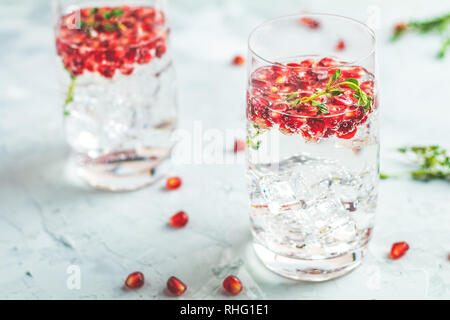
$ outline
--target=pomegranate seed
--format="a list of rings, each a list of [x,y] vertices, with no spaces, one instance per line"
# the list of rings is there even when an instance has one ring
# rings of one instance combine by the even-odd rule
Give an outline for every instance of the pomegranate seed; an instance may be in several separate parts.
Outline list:
[[[177,177],[171,177],[167,179],[166,184],[166,189],[170,190],[174,190],[179,188],[180,187],[182,183],[181,178]]]
[[[187,289],[187,287],[182,281],[177,278],[173,276],[169,278],[167,282],[167,289],[173,294],[177,296],[180,296],[184,294]]]
[[[152,58],[152,56],[148,50],[144,48],[144,49],[139,50],[138,53],[137,63],[140,64],[146,64],[150,62]]]
[[[356,135],[357,129],[355,128],[354,130],[347,133],[341,134],[342,133],[338,133],[338,137],[344,139],[350,139],[354,137]]]
[[[338,62],[331,58],[325,57],[319,61],[317,65],[320,67],[324,67],[326,68],[333,67],[338,65]]]
[[[124,75],[131,75],[129,74],[133,73],[134,69],[133,67],[128,65],[125,65],[120,68],[120,72]]]
[[[300,64],[299,63],[300,67],[305,68],[311,68],[313,65],[314,64],[314,60],[312,59],[305,59],[307,60],[303,60]]]
[[[304,18],[300,18],[299,22],[304,25],[312,29],[316,29],[320,27],[320,22],[314,19],[307,17],[302,17]]]
[[[365,81],[360,84],[360,88],[367,94],[373,97],[374,91],[373,89],[374,85],[373,81]]]
[[[391,259],[398,259],[402,257],[406,252],[409,248],[409,245],[405,242],[399,242],[393,244],[391,249],[390,256]]]
[[[157,46],[156,49],[155,53],[156,57],[161,58],[163,54],[167,51],[166,45],[164,44]]]
[[[98,72],[103,76],[107,78],[113,78],[115,71],[115,69],[106,65],[100,65],[98,68]]]
[[[244,57],[243,57],[239,55],[233,58],[232,64],[238,66],[244,65],[245,61]]]
[[[188,222],[188,218],[187,214],[183,211],[180,211],[171,217],[168,224],[175,228],[181,228],[185,226]]]
[[[234,143],[234,153],[237,153],[245,150],[246,145],[245,141],[238,139],[236,139]]]
[[[135,48],[131,48],[126,52],[125,56],[125,60],[126,59],[128,63],[134,63],[137,55],[137,49]]]
[[[348,107],[352,106],[355,102],[353,97],[353,100],[351,95],[345,96],[347,95],[341,95],[343,96],[338,96],[334,97],[334,102],[340,105],[342,105]]]
[[[237,295],[242,292],[243,287],[241,282],[240,279],[235,276],[231,275],[230,274],[223,282],[223,287],[228,294],[233,295]]]
[[[125,282],[125,286],[131,289],[137,289],[143,286],[144,282],[144,277],[143,273],[139,272],[134,272],[129,275],[128,276]]]
[[[276,123],[280,123],[282,120],[283,114],[281,113],[285,110],[276,110],[272,109],[270,113],[270,116],[272,120]]]
[[[342,40],[338,41],[338,42],[336,46],[336,50],[341,51],[345,49],[345,42]]]

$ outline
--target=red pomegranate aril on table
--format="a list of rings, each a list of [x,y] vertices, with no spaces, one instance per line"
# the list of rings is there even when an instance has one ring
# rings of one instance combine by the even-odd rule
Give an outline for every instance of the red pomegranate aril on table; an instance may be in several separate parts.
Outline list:
[[[169,292],[176,296],[180,296],[184,294],[186,292],[187,288],[187,286],[179,279],[173,276],[169,278],[167,282],[167,288]]]
[[[173,190],[177,189],[181,186],[182,182],[181,178],[177,177],[169,177],[166,182],[166,189],[169,190]]]
[[[337,44],[336,45],[336,50],[341,51],[345,49],[345,42],[343,40],[339,40]]]
[[[239,278],[235,276],[231,275],[224,279],[224,280],[222,284],[225,291],[227,293],[234,296],[237,295],[242,292],[243,288],[243,286]]]
[[[391,248],[390,254],[390,258],[393,259],[398,259],[402,257],[409,249],[409,245],[406,242],[402,241],[403,242],[398,242],[393,244]]]
[[[301,24],[310,28],[311,29],[316,29],[320,27],[320,22],[312,18],[308,17],[303,17],[299,19],[300,24]]]
[[[143,286],[145,281],[144,276],[142,272],[134,272],[130,274],[125,281],[125,286],[128,288],[133,289],[137,289]]]
[[[188,222],[188,218],[187,214],[183,211],[179,211],[179,212],[173,215],[169,220],[169,225],[175,228],[181,228],[185,226]]]
[[[245,58],[239,55],[237,56],[235,56],[232,61],[232,64],[236,66],[240,66],[245,64]]]

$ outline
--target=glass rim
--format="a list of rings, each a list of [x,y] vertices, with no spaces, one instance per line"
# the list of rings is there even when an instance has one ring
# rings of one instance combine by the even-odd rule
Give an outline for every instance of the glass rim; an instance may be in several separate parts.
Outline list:
[[[247,43],[249,52],[263,61],[271,65],[275,65],[281,67],[291,69],[297,69],[305,67],[293,66],[289,66],[276,61],[272,61],[263,57],[263,56],[259,54],[252,48],[251,43],[252,38],[257,31],[261,28],[265,26],[284,19],[295,18],[308,17],[312,17],[316,16],[321,17],[330,17],[339,18],[348,22],[356,23],[365,29],[372,38],[372,46],[367,54],[350,62],[341,62],[339,67],[352,66],[366,59],[375,53],[377,39],[374,30],[364,23],[356,19],[341,15],[336,14],[324,13],[299,13],[287,15],[280,16],[266,21],[256,26],[250,33]],[[319,67],[322,69],[333,69],[337,66],[331,66],[329,67]],[[311,56],[317,54],[312,53]]]

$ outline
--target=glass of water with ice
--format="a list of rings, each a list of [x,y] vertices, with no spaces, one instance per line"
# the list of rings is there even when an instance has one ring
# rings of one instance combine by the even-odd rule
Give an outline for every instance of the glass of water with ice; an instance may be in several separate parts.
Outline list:
[[[359,265],[365,253],[372,231],[376,206],[379,175],[379,146],[378,123],[379,104],[375,63],[375,34],[363,23],[341,16],[317,14],[304,14],[283,17],[264,23],[254,30],[249,39],[249,68],[247,98],[247,177],[251,206],[250,213],[255,252],[266,267],[279,274],[294,279],[310,281],[323,281],[343,275]]]
[[[65,120],[65,135],[76,156],[77,172],[92,186],[113,191],[134,190],[152,183],[164,175],[173,145],[171,135],[176,126],[177,108],[175,77],[169,46],[169,30],[163,2],[159,0],[127,1],[54,0],[55,34],[59,75],[62,92],[61,112]]]

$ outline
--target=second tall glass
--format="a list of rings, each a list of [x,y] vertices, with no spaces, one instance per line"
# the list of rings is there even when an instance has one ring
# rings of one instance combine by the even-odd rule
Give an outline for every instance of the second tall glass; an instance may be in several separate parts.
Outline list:
[[[375,35],[367,26],[351,19],[332,15],[310,14],[283,17],[263,24],[252,33],[249,40],[249,73],[247,99],[247,177],[251,206],[250,212],[255,249],[258,256],[269,269],[289,278],[312,281],[321,281],[341,276],[357,266],[364,255],[373,227],[376,204],[379,168],[378,108],[377,81],[375,70]]]
[[[164,174],[164,168],[174,146],[170,136],[176,125],[177,113],[175,78],[168,40],[169,32],[163,2],[158,0],[144,0],[128,5],[128,1],[114,1],[54,0],[56,42],[63,100],[62,112],[65,119],[66,139],[75,152],[78,173],[92,186],[115,191],[136,189],[151,183]]]

